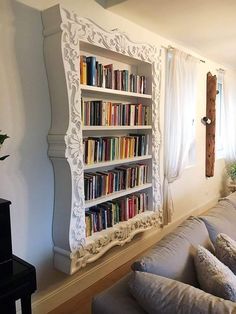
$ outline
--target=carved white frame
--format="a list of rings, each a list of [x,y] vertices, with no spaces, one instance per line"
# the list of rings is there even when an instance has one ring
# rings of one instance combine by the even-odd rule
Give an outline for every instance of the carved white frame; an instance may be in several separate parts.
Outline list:
[[[58,6],[60,12],[61,20],[60,31],[62,31],[61,42],[62,56],[64,65],[68,95],[69,111],[69,125],[65,137],[65,156],[70,166],[71,172],[72,191],[70,228],[69,237],[71,252],[66,251],[62,248],[54,247],[56,263],[56,267],[67,272],[72,273],[89,263],[95,261],[108,250],[115,245],[122,245],[130,241],[137,233],[142,232],[154,226],[161,225],[162,221],[160,172],[159,166],[160,164],[159,155],[161,134],[159,128],[159,114],[161,70],[161,51],[160,47],[139,43],[135,43],[130,40],[127,35],[118,31],[109,32],[103,29],[89,19],[80,17],[76,14]],[[110,230],[103,231],[87,240],[85,236],[84,183],[83,175],[84,173],[82,135],[81,114],[80,100],[81,98],[79,70],[80,41],[88,43],[152,64],[152,153],[153,157],[152,162],[153,206],[153,210],[137,216],[125,223],[121,223]],[[62,260],[67,264],[67,268],[61,265]]]

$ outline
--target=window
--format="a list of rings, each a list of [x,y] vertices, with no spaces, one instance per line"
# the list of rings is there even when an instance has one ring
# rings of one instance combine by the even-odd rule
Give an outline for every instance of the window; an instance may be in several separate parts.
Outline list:
[[[222,130],[223,118],[224,95],[224,87],[223,83],[224,79],[224,71],[222,70],[218,70],[217,77],[217,87],[218,93],[216,97],[216,133],[215,131],[216,137],[216,158],[223,158],[224,156],[223,134]]]

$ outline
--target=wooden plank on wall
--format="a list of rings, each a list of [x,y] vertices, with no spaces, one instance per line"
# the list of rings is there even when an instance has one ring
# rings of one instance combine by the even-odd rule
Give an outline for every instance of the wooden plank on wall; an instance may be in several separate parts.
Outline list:
[[[217,88],[216,90],[217,79],[215,75],[213,76],[209,71],[207,74],[207,92],[206,113],[206,117],[210,119],[212,123],[206,124],[206,177],[210,177],[214,176],[215,152],[215,115],[216,117],[215,110],[215,104],[216,100]]]

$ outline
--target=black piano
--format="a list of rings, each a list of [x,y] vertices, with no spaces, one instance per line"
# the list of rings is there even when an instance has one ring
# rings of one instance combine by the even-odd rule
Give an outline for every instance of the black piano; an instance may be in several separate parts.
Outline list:
[[[0,314],[16,314],[15,301],[21,298],[21,306],[22,314],[31,314],[31,297],[32,293],[36,291],[36,272],[35,267],[16,256],[12,254],[11,234],[10,219],[10,202],[2,199],[0,199]]]

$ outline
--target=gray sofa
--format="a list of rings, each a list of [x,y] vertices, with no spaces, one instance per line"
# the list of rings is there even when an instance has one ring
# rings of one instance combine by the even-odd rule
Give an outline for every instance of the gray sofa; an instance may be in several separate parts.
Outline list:
[[[194,264],[194,255],[199,244],[214,253],[214,242],[218,233],[227,233],[232,239],[236,240],[236,192],[225,198],[220,200],[217,205],[207,212],[207,214],[199,217],[190,217],[155,245],[143,256],[132,265],[132,269],[137,273],[142,272],[148,273],[147,277],[151,274],[158,275],[160,284],[163,279],[169,278],[174,282],[182,282],[187,289],[190,299],[193,290],[191,309],[182,307],[179,303],[175,305],[175,313],[236,313],[236,303],[218,298],[198,290],[199,286]],[[129,274],[113,285],[113,286],[94,297],[92,304],[92,314],[131,314],[152,313],[173,313],[173,309],[167,305],[163,306],[160,302],[154,308],[146,308],[144,304],[132,295],[128,284],[133,274],[132,270]],[[178,295],[178,288],[174,289],[173,283],[168,293],[168,298],[186,298],[186,296]],[[158,286],[160,299],[164,289],[162,284]],[[172,303],[172,299],[165,300],[163,297],[163,302]],[[208,305],[204,304],[206,298]],[[140,279],[137,276],[136,281]],[[142,282],[139,287],[142,288]],[[144,289],[141,293],[145,293]]]

